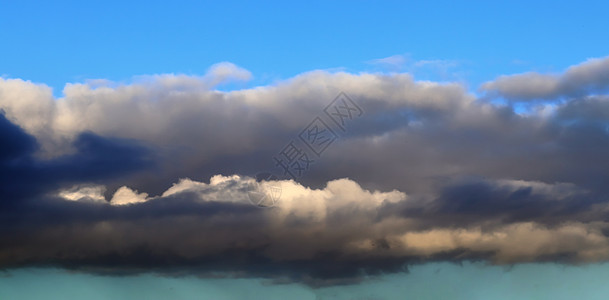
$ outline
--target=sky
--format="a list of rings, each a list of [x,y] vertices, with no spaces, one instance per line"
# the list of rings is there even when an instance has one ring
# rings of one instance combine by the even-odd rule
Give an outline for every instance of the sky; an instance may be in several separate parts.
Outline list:
[[[229,1],[204,3],[192,1],[125,3],[116,1],[39,3],[30,1],[0,2],[0,204],[0,299],[440,299],[605,299],[604,281],[609,270],[609,159],[609,42],[605,40],[607,2],[513,1],[508,3],[431,1],[417,2],[311,1],[306,3]]]
[[[264,85],[308,71],[319,69],[342,69],[352,72],[376,70],[368,61],[398,55],[407,55],[411,61],[447,61],[459,64],[447,79],[465,79],[473,87],[498,75],[531,71],[558,72],[587,58],[606,56],[604,1],[513,1],[502,3],[479,1],[460,3],[449,1],[386,1],[376,4],[363,1],[310,1],[299,3],[280,1],[249,2],[245,1],[174,1],[170,3],[159,1],[136,2],[98,1],[84,3],[80,1],[3,1],[0,13],[0,38],[5,46],[2,50],[2,75],[46,84],[54,88],[56,96],[60,96],[66,83],[95,79],[126,81],[137,75],[180,73],[195,75],[203,73],[210,65],[223,61],[229,61],[250,70],[256,76],[248,86]]]

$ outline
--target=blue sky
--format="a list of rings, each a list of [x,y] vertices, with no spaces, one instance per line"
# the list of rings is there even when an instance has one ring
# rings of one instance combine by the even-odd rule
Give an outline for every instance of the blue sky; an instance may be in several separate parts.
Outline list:
[[[609,177],[609,72],[609,1],[302,1],[0,1],[0,175],[0,279],[0,299],[239,299],[404,299],[404,295],[422,299],[606,299],[609,252],[609,189],[606,184]],[[269,210],[252,207],[249,190],[256,181],[250,176],[273,165],[278,150],[301,135],[304,129],[341,90],[362,107],[362,113],[340,137],[303,177],[279,180],[282,200]],[[208,278],[239,274],[241,278]]]
[[[529,71],[560,71],[587,58],[605,56],[609,46],[605,35],[609,22],[605,16],[607,1],[514,1],[499,3],[484,1],[459,2],[449,1],[388,1],[375,3],[364,1],[310,1],[299,3],[280,1],[249,2],[245,1],[175,1],[171,2],[73,1],[2,1],[0,12],[0,39],[4,45],[0,51],[0,73],[6,77],[27,79],[52,86],[58,96],[65,83],[101,78],[119,81],[129,80],[134,75],[169,73],[203,74],[210,65],[223,61],[229,61],[250,70],[255,78],[249,85],[263,85],[310,70],[342,68],[352,72],[379,70],[366,62],[394,55],[409,55],[412,60],[442,60],[458,62],[459,74],[475,89],[478,84],[499,75]],[[419,78],[438,77],[434,72],[420,72]]]

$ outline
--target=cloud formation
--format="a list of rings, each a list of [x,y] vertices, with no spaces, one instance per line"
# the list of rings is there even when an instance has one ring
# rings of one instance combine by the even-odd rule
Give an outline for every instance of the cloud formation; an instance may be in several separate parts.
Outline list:
[[[410,74],[308,72],[274,85],[224,92],[212,89],[223,81],[250,79],[251,73],[227,62],[214,66],[205,76],[159,75],[135,78],[131,83],[90,82],[66,85],[63,97],[55,99],[47,86],[17,79],[0,79],[0,143],[0,207],[0,268],[46,265],[103,273],[154,271],[167,274],[258,276],[322,285],[348,282],[384,272],[404,271],[406,265],[432,260],[458,261],[472,259],[501,264],[536,261],[574,263],[606,261],[609,257],[607,189],[609,141],[609,96],[601,93],[606,87],[606,58],[590,60],[567,70],[563,75],[514,75],[483,84],[482,90],[515,100],[552,99],[522,112],[478,98],[459,84],[416,81]],[[272,159],[316,117],[326,117],[323,110],[343,90],[365,111],[342,128],[327,121],[340,138],[317,157],[298,181],[288,180]],[[266,170],[280,176],[281,196],[276,206],[265,210],[250,204],[248,194],[256,182],[253,175]]]
[[[609,87],[609,57],[591,59],[579,64],[569,67],[563,74],[542,74],[534,72],[506,76],[502,76],[492,81],[486,82],[481,86],[481,90],[486,92],[512,100],[522,101],[539,100],[549,100],[564,97],[570,97],[583,96],[590,93],[601,92],[606,92]]]

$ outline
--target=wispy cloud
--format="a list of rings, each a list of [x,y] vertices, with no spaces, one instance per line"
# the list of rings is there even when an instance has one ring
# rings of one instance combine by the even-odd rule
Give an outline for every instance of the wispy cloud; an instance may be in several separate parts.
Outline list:
[[[462,72],[458,72],[458,68],[462,65],[461,61],[454,60],[434,59],[414,60],[410,54],[399,54],[383,58],[371,60],[366,63],[377,67],[384,71],[397,72],[407,72],[412,74],[416,77],[430,77],[441,80],[450,80],[463,79],[458,77],[462,76]]]

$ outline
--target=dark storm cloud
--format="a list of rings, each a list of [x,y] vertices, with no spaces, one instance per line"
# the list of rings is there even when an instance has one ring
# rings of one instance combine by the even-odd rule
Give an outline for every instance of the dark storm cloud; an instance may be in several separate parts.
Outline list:
[[[65,184],[87,181],[94,181],[117,177],[129,173],[151,167],[153,163],[150,159],[151,153],[145,148],[131,141],[101,137],[92,133],[82,133],[74,140],[75,153],[65,155],[49,160],[39,159],[34,156],[38,146],[35,138],[24,132],[21,128],[7,120],[3,112],[0,116],[0,143],[2,147],[0,154],[0,199],[2,204],[6,205],[56,189]]]
[[[111,274],[151,271],[167,274],[197,274],[203,276],[262,276],[281,281],[299,281],[314,285],[346,283],[363,279],[365,274],[403,271],[408,264],[432,260],[484,259],[493,263],[514,263],[532,261],[592,262],[609,260],[608,216],[609,140],[609,97],[595,94],[606,88],[606,59],[598,59],[570,68],[564,75],[533,80],[512,77],[484,85],[484,89],[517,99],[557,99],[518,114],[513,108],[478,99],[461,85],[414,81],[408,74],[361,74],[310,72],[272,86],[228,92],[211,91],[215,74],[199,78],[177,75],[154,76],[138,83],[111,86],[67,85],[64,98],[54,100],[47,90],[30,82],[0,79],[0,89],[13,91],[0,95],[0,107],[7,111],[0,121],[0,137],[7,146],[0,149],[2,188],[0,267],[52,265]],[[283,180],[280,202],[272,209],[259,209],[249,204],[248,195],[256,172],[269,171],[282,175],[273,158],[311,122],[342,89],[365,111],[342,130],[334,126],[340,138],[323,152],[297,182]],[[227,63],[219,76],[243,78],[249,73]],[[21,99],[10,95],[29,95]]]
[[[151,271],[166,275],[231,276],[252,276],[270,278],[278,282],[295,281],[317,286],[356,282],[369,275],[407,271],[407,265],[433,260],[485,259],[508,262],[546,259],[550,256],[565,262],[582,260],[580,252],[608,249],[606,243],[598,244],[600,225],[588,228],[580,224],[544,226],[515,222],[504,225],[497,221],[480,227],[472,226],[475,222],[490,222],[477,218],[463,220],[458,218],[477,212],[481,216],[487,212],[498,213],[491,208],[464,208],[468,203],[448,203],[454,201],[478,201],[469,194],[478,193],[492,196],[493,190],[502,196],[548,202],[557,199],[535,199],[535,194],[553,191],[537,191],[549,187],[510,188],[503,186],[487,187],[480,192],[469,186],[451,187],[464,190],[451,195],[455,199],[440,199],[442,212],[421,202],[403,199],[397,194],[368,194],[348,180],[332,182],[322,191],[311,191],[293,183],[285,183],[286,201],[295,206],[261,209],[244,202],[226,202],[210,199],[213,193],[227,189],[241,193],[245,179],[233,178],[220,185],[210,186],[206,189],[189,189],[134,205],[116,206],[91,201],[67,201],[55,198],[40,199],[19,211],[19,220],[3,218],[0,265],[6,268],[29,266],[58,266],[74,270],[112,275],[120,275]],[[532,238],[543,241],[543,247],[523,245],[518,253],[509,253],[510,243]],[[410,208],[410,214],[397,216],[382,212],[396,210],[396,206]],[[581,242],[577,247],[561,248],[574,241]],[[438,246],[438,239],[449,243]],[[555,192],[564,192],[560,186]],[[316,210],[320,204],[326,207]]]

